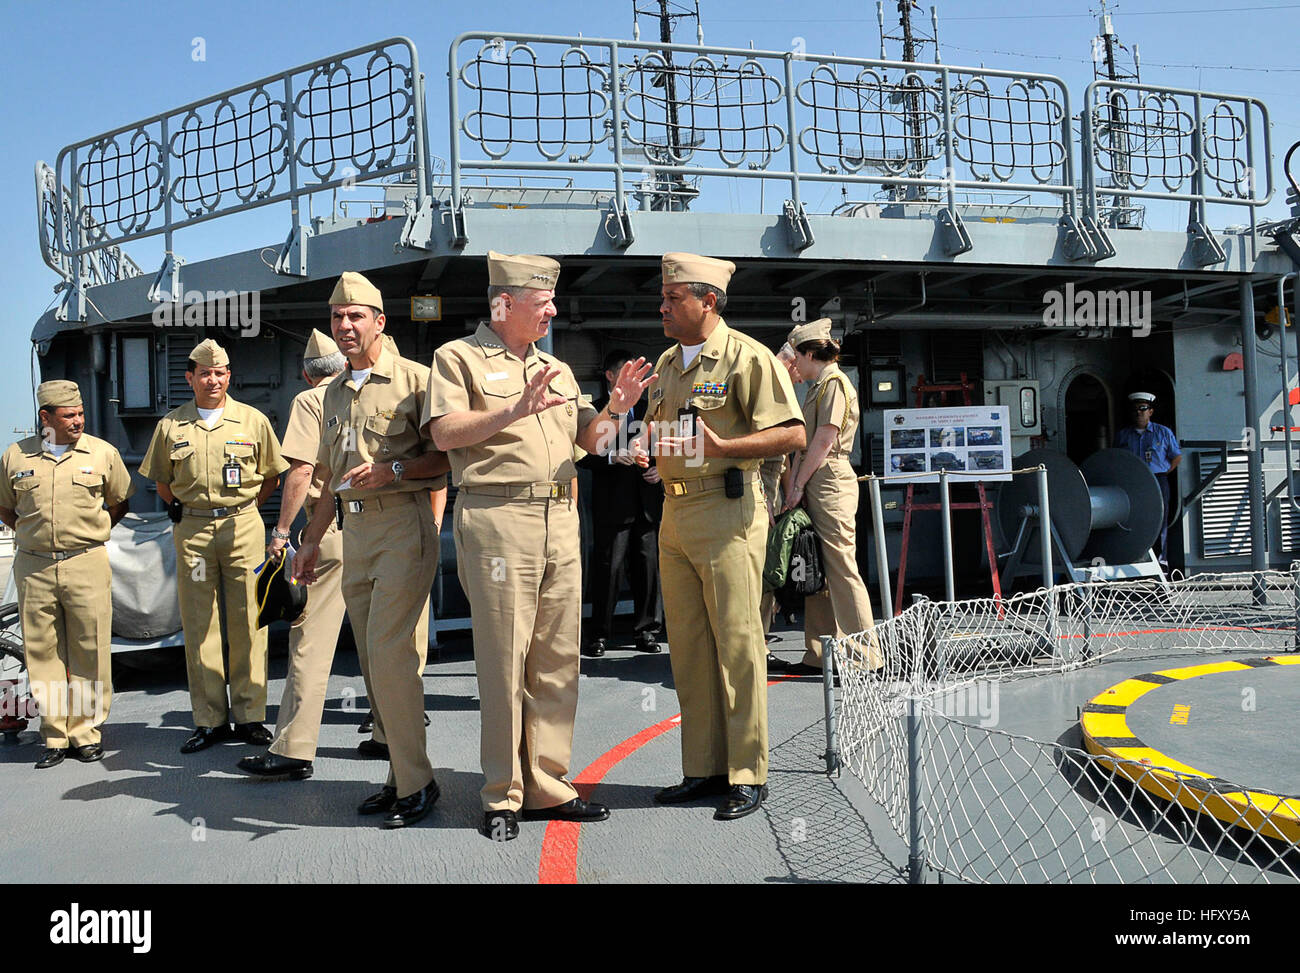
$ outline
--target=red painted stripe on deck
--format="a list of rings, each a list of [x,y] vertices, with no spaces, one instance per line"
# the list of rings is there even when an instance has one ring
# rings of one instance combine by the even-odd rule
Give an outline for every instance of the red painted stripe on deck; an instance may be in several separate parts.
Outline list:
[[[539,884],[577,884],[577,856],[581,824],[574,822],[550,821],[544,836],[538,875]],[[679,725],[680,713],[645,729],[615,746],[581,771],[572,781],[581,796],[585,801],[613,767],[651,741]],[[788,675],[768,682],[769,686],[795,678]]]

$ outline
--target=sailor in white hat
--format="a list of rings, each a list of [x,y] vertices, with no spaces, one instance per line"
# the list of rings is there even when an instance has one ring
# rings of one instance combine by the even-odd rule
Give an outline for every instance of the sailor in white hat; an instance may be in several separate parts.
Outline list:
[[[1149,392],[1139,391],[1128,395],[1132,419],[1129,425],[1119,430],[1115,442],[1116,447],[1130,450],[1147,464],[1159,483],[1164,504],[1164,513],[1160,536],[1159,556],[1161,563],[1167,566],[1167,532],[1170,496],[1169,475],[1181,462],[1181,451],[1177,438],[1170,428],[1153,421],[1155,395]]]

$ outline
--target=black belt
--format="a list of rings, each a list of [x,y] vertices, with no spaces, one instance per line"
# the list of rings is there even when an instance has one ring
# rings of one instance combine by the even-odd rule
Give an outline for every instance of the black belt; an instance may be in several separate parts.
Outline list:
[[[19,552],[57,562],[65,560],[96,549],[103,547],[105,543],[101,542],[84,548],[69,551],[49,552],[39,552],[31,551],[19,548]]]
[[[223,507],[208,509],[203,509],[188,507],[183,508],[183,515],[205,518],[219,518],[239,512],[253,504],[253,499],[237,506],[231,507]]]

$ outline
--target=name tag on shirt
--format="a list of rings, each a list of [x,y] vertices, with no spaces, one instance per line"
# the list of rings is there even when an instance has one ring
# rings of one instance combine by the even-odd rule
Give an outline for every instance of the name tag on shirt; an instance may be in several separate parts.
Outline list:
[[[173,450],[188,446],[189,445],[188,441],[179,441],[171,444],[171,449]]]
[[[495,372],[485,375],[485,381],[497,381],[509,378],[509,372]]]
[[[27,470],[19,471],[14,475],[14,480],[16,481],[31,477],[35,475],[34,469]]]

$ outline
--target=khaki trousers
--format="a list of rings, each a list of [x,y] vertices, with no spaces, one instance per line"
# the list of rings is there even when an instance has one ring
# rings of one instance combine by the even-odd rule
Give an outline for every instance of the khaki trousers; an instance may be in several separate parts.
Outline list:
[[[459,577],[471,605],[474,647],[481,711],[481,761],[485,782],[480,798],[485,811],[545,808],[571,801],[578,793],[567,779],[578,696],[581,559],[578,517],[574,500],[512,500],[473,494],[463,489],[456,501],[454,527]]]
[[[768,763],[766,648],[760,616],[761,579],[768,529],[767,516],[758,486],[750,479],[741,498],[727,499],[722,489],[666,498],[660,534],[660,568],[673,678],[681,707],[682,763],[685,777],[727,776],[731,784],[766,784]]]
[[[265,558],[265,528],[255,505],[221,518],[186,516],[172,530],[177,556],[177,584],[186,648],[187,672],[195,727],[216,727],[231,721],[238,723],[262,722],[265,718],[267,670],[267,632],[257,627],[256,569]],[[227,670],[223,652],[222,625],[218,597],[223,594],[225,641],[228,647],[230,699],[228,708],[226,696]]]
[[[342,592],[355,637],[361,669],[367,686],[378,739],[386,741],[391,753],[387,783],[396,788],[399,799],[428,786],[434,775],[427,753],[423,676],[428,646],[428,616],[426,608],[439,556],[439,542],[427,491],[387,495],[365,500],[370,509],[344,515]]]
[[[58,562],[17,551],[12,566],[18,595],[25,655],[32,695],[38,703],[41,719],[40,732],[46,748],[62,749],[100,743],[100,727],[107,717],[111,703],[111,570],[106,546]]]
[[[847,457],[836,456],[829,459],[808,481],[805,488],[806,506],[821,544],[826,587],[820,594],[805,600],[805,663],[818,668],[823,666],[819,636],[853,634],[870,631],[875,625],[869,597],[856,561],[856,517],[860,489],[856,477]],[[874,633],[867,642],[867,666],[874,669],[883,664]]]
[[[345,611],[342,589],[342,533],[332,522],[321,541],[315,580],[308,590],[308,603],[302,614],[291,626],[289,637],[289,660],[284,690],[279,709],[274,741],[269,746],[270,752],[290,758],[312,761],[316,752],[330,673]],[[367,675],[363,669],[368,699],[374,697]],[[376,740],[384,740],[376,724]]]

